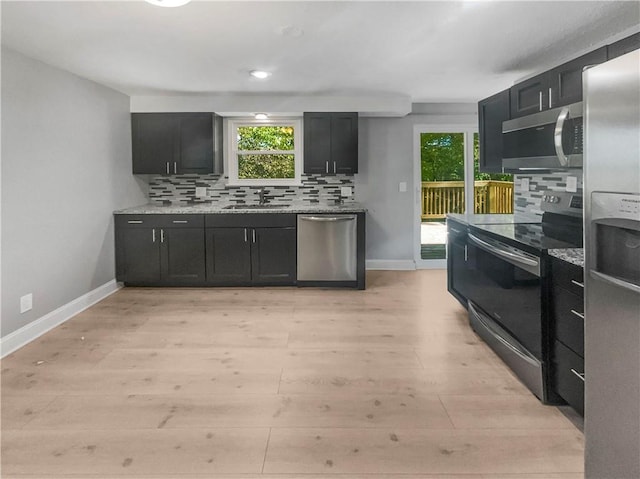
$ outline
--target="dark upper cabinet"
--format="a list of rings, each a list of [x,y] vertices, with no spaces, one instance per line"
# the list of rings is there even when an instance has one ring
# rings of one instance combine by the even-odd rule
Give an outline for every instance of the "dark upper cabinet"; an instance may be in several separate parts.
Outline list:
[[[221,118],[209,113],[132,113],[132,153],[134,174],[173,174],[196,173],[202,174],[216,172],[221,162],[221,148],[214,144],[214,132],[216,143],[221,143]],[[216,153],[214,163],[214,149]]]
[[[479,171],[487,173],[497,173],[502,172],[502,123],[510,118],[510,90],[506,90],[483,100],[478,103],[479,133]]]
[[[203,220],[201,215],[116,215],[115,222],[116,248],[116,280],[131,284],[166,284],[170,285],[191,284],[199,284],[205,281],[205,245]]]
[[[304,174],[354,174],[358,172],[358,113],[304,113]]]
[[[640,48],[640,32],[620,40],[614,43],[607,46],[607,59],[613,59]]]
[[[541,74],[517,84],[510,88],[510,114],[511,118],[523,116],[541,111],[545,108],[545,94],[548,94],[548,79],[545,74]]]
[[[519,83],[511,87],[510,114],[514,118],[582,101],[582,73],[584,69],[590,66],[605,62],[607,58],[607,47],[602,47],[541,74]]]
[[[582,76],[584,69],[607,61],[607,47],[602,47],[577,58],[551,70],[547,74],[549,77],[549,92],[551,96],[549,107],[553,108],[570,104],[582,101],[583,97],[582,91],[583,87]]]

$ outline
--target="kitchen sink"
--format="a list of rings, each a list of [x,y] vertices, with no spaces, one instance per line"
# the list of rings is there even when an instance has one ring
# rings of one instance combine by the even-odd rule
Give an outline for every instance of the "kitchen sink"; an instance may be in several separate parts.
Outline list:
[[[237,204],[233,205],[229,205],[222,208],[225,209],[236,210],[251,209],[272,209],[279,208],[277,209],[287,208],[289,205],[266,204]]]

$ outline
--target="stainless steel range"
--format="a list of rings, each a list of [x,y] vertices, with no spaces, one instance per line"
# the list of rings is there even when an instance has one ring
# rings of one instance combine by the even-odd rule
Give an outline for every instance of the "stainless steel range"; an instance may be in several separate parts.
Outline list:
[[[543,214],[541,223],[469,224],[467,245],[468,307],[470,321],[474,329],[512,369],[535,395],[544,402],[548,402],[549,392],[547,387],[548,349],[546,342],[548,328],[543,301],[544,286],[549,269],[548,250],[559,248],[574,248],[582,246],[582,197],[579,193],[551,192],[542,197]]]

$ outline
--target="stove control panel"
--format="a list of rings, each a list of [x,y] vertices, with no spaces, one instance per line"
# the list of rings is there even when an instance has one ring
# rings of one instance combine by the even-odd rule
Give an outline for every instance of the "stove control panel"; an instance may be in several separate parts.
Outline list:
[[[581,193],[574,193],[559,191],[548,191],[541,197],[541,211],[572,216],[582,216],[583,202],[583,198]]]

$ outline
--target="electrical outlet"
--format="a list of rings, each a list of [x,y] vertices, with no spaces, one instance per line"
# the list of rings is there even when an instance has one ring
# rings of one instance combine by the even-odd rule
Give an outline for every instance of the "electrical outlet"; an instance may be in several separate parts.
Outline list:
[[[195,196],[199,198],[203,198],[207,196],[207,187],[196,187],[195,190]]]
[[[32,309],[32,302],[33,298],[31,293],[25,295],[20,298],[20,312],[21,314],[26,312]]]
[[[569,192],[577,192],[577,182],[578,178],[575,176],[569,176],[567,177],[566,186],[566,191]]]
[[[352,188],[349,186],[345,186],[341,187],[341,196],[344,197],[351,197],[352,195]]]
[[[528,192],[530,187],[530,179],[528,178],[522,178],[521,180],[520,187],[520,191],[523,192]]]
[[[407,192],[407,183],[405,182],[400,182],[399,185],[399,192]]]

